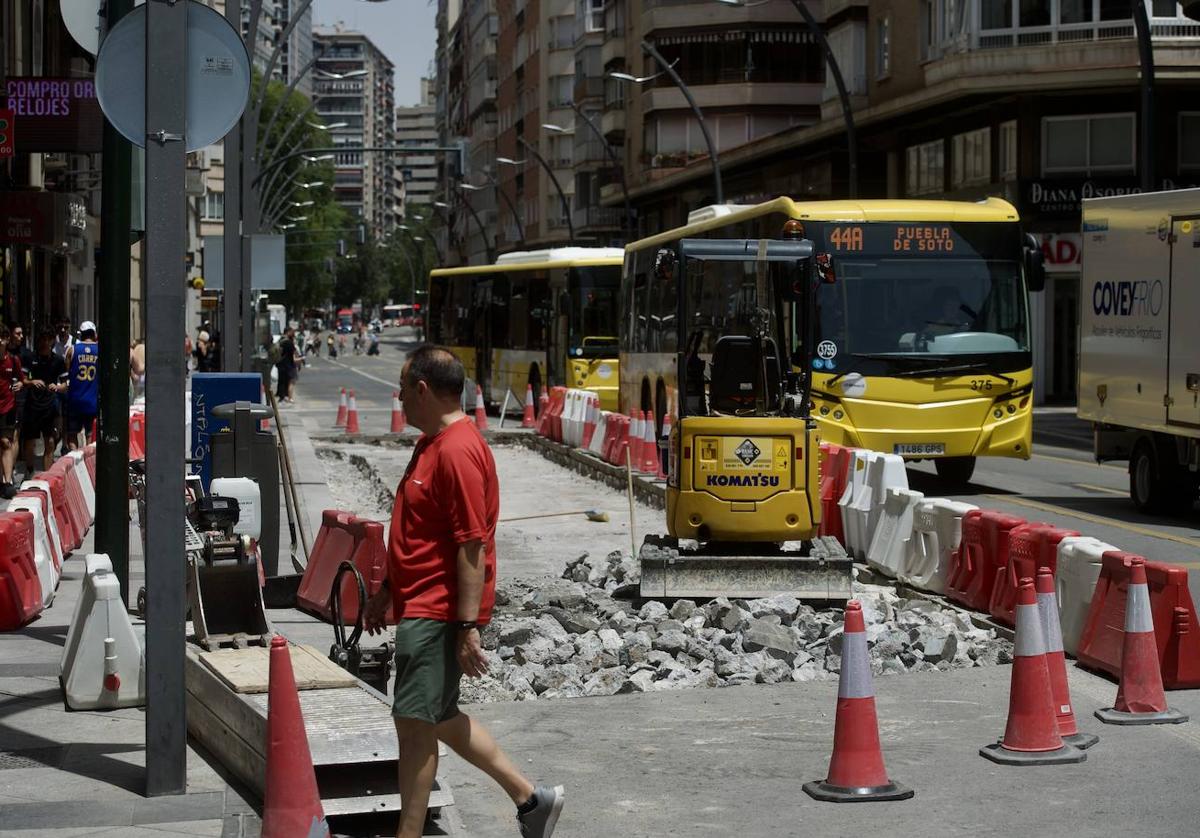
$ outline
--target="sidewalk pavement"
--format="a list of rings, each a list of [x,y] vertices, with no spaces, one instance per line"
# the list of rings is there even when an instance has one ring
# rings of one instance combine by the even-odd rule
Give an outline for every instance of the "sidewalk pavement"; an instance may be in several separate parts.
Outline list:
[[[0,634],[0,838],[11,836],[147,838],[169,834],[237,838],[258,834],[258,818],[251,803],[253,795],[235,785],[210,755],[191,745],[187,757],[187,793],[183,796],[148,798],[143,795],[145,768],[145,710],[141,708],[104,711],[66,711],[58,678],[60,657],[81,585],[84,556],[94,549],[91,531],[80,549],[67,559],[54,603],[34,622],[18,631]],[[131,527],[131,600],[146,578],[136,520]]]

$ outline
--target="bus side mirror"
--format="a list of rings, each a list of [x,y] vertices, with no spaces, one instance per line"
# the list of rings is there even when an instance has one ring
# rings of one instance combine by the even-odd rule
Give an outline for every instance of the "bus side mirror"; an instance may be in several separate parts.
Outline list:
[[[1035,236],[1026,233],[1024,251],[1027,287],[1030,292],[1044,292],[1046,277],[1043,252]]]
[[[805,300],[807,292],[811,290],[813,286],[814,261],[810,259],[787,264],[784,271],[783,278],[779,292],[781,298],[788,302],[795,302]]]

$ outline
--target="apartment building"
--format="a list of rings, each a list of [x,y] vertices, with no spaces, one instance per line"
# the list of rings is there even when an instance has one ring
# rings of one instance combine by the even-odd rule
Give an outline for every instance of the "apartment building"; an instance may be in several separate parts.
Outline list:
[[[319,122],[328,126],[332,144],[340,149],[335,155],[335,199],[353,215],[361,218],[373,236],[380,239],[394,228],[403,196],[403,182],[397,179],[397,161],[393,154],[361,151],[357,149],[394,146],[394,66],[364,33],[344,29],[339,25],[332,28],[316,28],[312,34],[316,76],[313,81],[313,99]]]
[[[308,0],[277,0],[273,26],[277,33],[276,42],[281,52],[273,76],[287,84],[295,83],[295,90],[306,98],[312,99],[313,88],[310,64],[313,60],[312,19],[313,12],[312,5]]]
[[[436,119],[435,83],[431,78],[421,78],[419,103],[409,106],[401,106],[396,109],[395,124],[396,145],[409,147],[418,146],[436,147],[439,143]],[[418,206],[427,208],[437,199],[437,155],[431,151],[428,155],[407,154],[400,158],[399,177],[404,187],[404,200],[399,213],[402,217],[407,217],[412,209]]]

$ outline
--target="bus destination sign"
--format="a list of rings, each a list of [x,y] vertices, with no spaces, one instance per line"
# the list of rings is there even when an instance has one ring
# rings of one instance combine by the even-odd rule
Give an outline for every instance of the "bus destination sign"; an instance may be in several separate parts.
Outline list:
[[[827,229],[827,240],[832,251],[836,253],[867,253],[879,255],[952,253],[960,242],[952,226],[941,224],[920,224],[904,223],[897,224],[830,225]]]

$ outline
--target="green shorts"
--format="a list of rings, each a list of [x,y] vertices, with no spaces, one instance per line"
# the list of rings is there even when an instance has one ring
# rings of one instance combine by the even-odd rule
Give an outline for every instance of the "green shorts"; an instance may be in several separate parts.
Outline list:
[[[395,632],[395,661],[396,679],[392,712],[394,717],[414,719],[436,724],[451,719],[459,713],[458,704],[462,672],[456,656],[456,628],[454,624],[425,618],[400,619]]]

